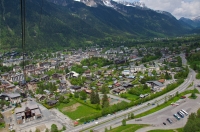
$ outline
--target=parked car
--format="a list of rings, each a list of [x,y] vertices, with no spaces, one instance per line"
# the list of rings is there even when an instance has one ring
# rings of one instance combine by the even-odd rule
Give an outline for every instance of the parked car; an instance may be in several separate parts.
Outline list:
[[[167,118],[167,121],[171,124],[172,124],[172,120],[169,118]]]
[[[163,122],[164,125],[167,125],[165,124],[167,123]]]

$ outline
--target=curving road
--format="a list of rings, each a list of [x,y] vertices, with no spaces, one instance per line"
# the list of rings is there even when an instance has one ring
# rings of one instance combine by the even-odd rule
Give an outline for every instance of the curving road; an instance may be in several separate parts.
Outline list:
[[[101,117],[100,119],[96,120],[93,122],[87,124],[83,124],[73,128],[74,129],[70,129],[66,130],[66,132],[68,131],[72,132],[76,132],[84,130],[84,131],[88,131],[92,129],[98,131],[104,131],[104,128],[113,125],[120,123],[128,114],[133,112],[136,115],[144,112],[157,106],[155,105],[146,105],[149,103],[151,104],[156,102],[156,104],[161,104],[165,102],[165,98],[171,95],[175,95],[177,91],[178,93],[185,91],[187,88],[195,78],[196,74],[192,69],[189,69],[189,73],[187,79],[185,79],[184,84],[183,82],[180,86],[173,90],[167,93],[152,100],[144,103],[143,104],[138,106],[134,106],[126,110],[120,111],[112,115],[105,117]],[[187,64],[187,60],[186,60],[184,55],[182,54],[180,55],[182,59],[183,65]],[[98,122],[98,124],[94,123],[97,122]]]

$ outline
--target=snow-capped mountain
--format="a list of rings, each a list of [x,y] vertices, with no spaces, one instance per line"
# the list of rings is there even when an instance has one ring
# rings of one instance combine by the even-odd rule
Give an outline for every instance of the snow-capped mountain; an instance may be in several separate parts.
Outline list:
[[[191,20],[198,22],[199,21],[200,23],[200,16],[194,18]]]
[[[143,8],[147,8],[144,3],[138,2],[134,2],[130,3],[132,2],[121,1],[115,0],[117,1],[109,0],[75,0],[73,1],[78,1],[83,3],[87,5],[88,6],[92,7],[96,7],[98,4],[102,5],[116,9],[115,3],[114,5],[113,3],[115,2],[119,4],[121,4],[127,6],[138,7]]]
[[[114,1],[120,4],[122,4],[126,6],[139,7],[143,8],[147,8],[144,3],[138,2],[134,2],[130,3],[132,2],[120,1]]]

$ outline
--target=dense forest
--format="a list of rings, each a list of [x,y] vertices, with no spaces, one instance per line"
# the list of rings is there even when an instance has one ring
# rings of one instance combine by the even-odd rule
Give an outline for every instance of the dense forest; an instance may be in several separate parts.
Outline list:
[[[196,78],[199,79],[200,79],[200,51],[195,50],[195,53],[189,54],[187,58],[188,61],[192,69],[196,71],[197,73]]]

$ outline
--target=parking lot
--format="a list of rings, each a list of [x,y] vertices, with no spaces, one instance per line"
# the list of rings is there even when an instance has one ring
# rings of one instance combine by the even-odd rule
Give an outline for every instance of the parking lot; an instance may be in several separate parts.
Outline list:
[[[178,120],[172,115],[174,114],[178,114],[176,113],[182,109],[183,109],[189,113],[187,114],[191,114],[192,112],[196,112],[200,107],[200,97],[196,98],[195,100],[187,98],[185,99],[187,100],[180,102],[178,106],[173,106],[171,105],[157,112],[144,117],[139,121],[137,119],[135,120],[131,120],[126,123],[129,124],[148,124],[155,129],[171,129],[180,128],[184,126],[186,124],[188,116],[185,116],[179,120]],[[165,119],[169,118],[171,119],[173,123],[171,124]],[[163,123],[164,121],[166,124],[165,126]]]

